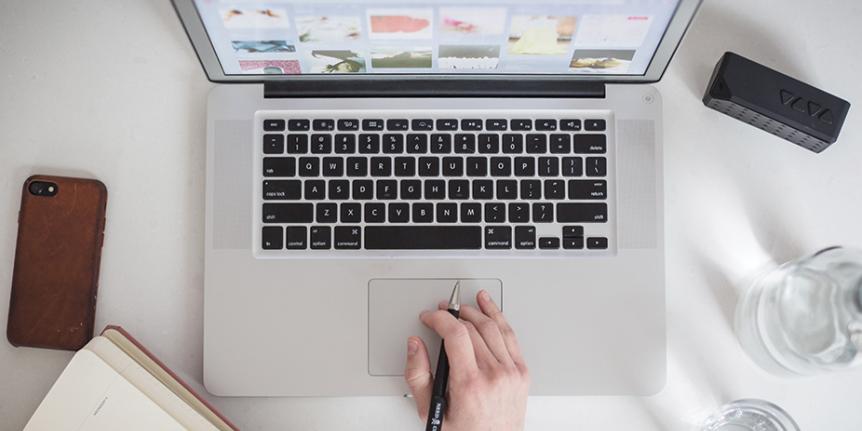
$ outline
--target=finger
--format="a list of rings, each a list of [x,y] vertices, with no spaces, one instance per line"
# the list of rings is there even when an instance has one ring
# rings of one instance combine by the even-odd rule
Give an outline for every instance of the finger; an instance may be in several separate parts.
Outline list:
[[[490,350],[474,325],[468,321],[464,321],[463,324],[467,327],[473,346],[476,356],[476,358],[479,369],[490,369],[500,364],[497,359]]]
[[[477,302],[482,312],[497,323],[509,353],[515,364],[524,367],[525,363],[516,335],[504,316],[487,291],[481,290],[477,296]]]
[[[427,419],[428,411],[432,389],[432,376],[430,366],[430,362],[427,350],[423,341],[417,337],[409,337],[407,344],[407,356],[404,376],[407,384],[415,401],[418,415],[423,421]]]
[[[450,365],[450,374],[453,378],[466,377],[476,372],[478,368],[472,344],[466,327],[447,311],[439,310],[435,311],[426,311],[419,315],[421,321],[443,338]]]
[[[496,322],[476,308],[468,305],[462,305],[460,312],[460,318],[473,324],[477,329],[483,340],[498,362],[505,365],[512,365],[514,362],[510,354],[507,346],[503,338],[501,331]]]

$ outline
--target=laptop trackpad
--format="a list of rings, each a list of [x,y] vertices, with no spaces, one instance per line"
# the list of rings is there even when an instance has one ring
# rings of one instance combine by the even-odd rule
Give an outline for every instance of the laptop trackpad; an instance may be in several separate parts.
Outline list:
[[[406,353],[406,342],[408,337],[412,335],[420,336],[428,346],[433,368],[436,363],[441,338],[421,323],[417,315],[423,310],[435,309],[440,301],[448,300],[457,279],[374,279],[369,281],[369,327],[369,368],[369,375],[382,376],[403,375]],[[502,307],[502,282],[496,279],[461,279],[461,303],[475,305],[476,296],[479,290],[484,289],[491,295],[495,302]]]

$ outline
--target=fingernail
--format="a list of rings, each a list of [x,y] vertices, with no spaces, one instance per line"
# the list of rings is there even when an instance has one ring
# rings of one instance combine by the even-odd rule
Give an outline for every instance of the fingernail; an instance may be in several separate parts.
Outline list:
[[[407,352],[409,356],[412,356],[416,354],[418,350],[418,344],[415,339],[409,338],[407,342]]]
[[[430,312],[428,310],[424,310],[420,312],[419,317],[421,318],[426,314]]]
[[[481,299],[482,299],[486,301],[492,301],[487,291],[483,290],[481,290],[479,294],[480,294]]]

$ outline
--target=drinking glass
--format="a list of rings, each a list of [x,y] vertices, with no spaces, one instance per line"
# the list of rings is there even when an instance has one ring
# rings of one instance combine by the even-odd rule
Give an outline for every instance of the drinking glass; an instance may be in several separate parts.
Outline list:
[[[800,429],[791,417],[781,408],[769,402],[755,399],[742,399],[730,403],[723,406],[713,415],[706,420],[700,431],[799,431]]]

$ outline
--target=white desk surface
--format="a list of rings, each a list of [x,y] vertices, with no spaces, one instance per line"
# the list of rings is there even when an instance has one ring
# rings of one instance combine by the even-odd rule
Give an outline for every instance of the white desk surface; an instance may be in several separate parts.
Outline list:
[[[704,107],[700,100],[711,70],[723,51],[734,50],[856,103],[862,103],[862,87],[859,83],[862,4],[856,0],[707,0],[659,87],[664,97],[667,230],[668,377],[665,389],[653,397],[531,398],[528,413],[528,430],[688,430],[692,422],[725,401],[749,397],[768,399],[786,408],[805,430],[859,430],[862,422],[862,371],[791,380],[774,377],[758,369],[739,348],[730,327],[738,282],[755,269],[774,261],[783,261],[834,244],[862,246],[862,123],[857,105],[852,108],[839,143],[818,156]],[[96,327],[120,323],[179,373],[199,388],[202,374],[203,204],[206,93],[211,88],[168,1],[93,1],[4,0],[0,6],[0,285],[0,325],[5,331],[21,184],[33,172],[99,177],[110,189]],[[332,430],[361,429],[421,429],[409,400],[397,397],[290,399],[210,399],[243,429]],[[21,429],[72,353],[13,347],[3,339],[0,343],[0,430]]]

